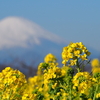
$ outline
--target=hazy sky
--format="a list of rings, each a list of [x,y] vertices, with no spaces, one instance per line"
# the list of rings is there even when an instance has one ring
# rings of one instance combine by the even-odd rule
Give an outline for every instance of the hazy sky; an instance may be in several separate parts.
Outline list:
[[[41,26],[45,29],[53,33],[58,35],[63,38],[67,40],[65,41],[80,42],[80,41],[100,51],[100,0],[0,0],[0,20],[1,20],[6,17],[11,16],[17,16],[25,18],[34,22]]]

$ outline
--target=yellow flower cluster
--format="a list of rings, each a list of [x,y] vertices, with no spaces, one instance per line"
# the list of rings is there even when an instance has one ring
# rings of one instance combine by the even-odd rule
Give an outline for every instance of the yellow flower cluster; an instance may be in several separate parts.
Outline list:
[[[67,46],[63,48],[62,55],[62,59],[63,59],[62,63],[66,65],[66,64],[70,66],[78,65],[77,64],[78,59],[87,60],[87,58],[90,54],[90,53],[87,49],[83,44],[82,42],[78,42],[76,43],[71,43]]]
[[[45,56],[44,61],[44,62],[49,63],[58,61],[57,60],[57,59],[53,54],[49,53],[49,54]]]
[[[21,98],[19,97],[24,93],[22,92],[24,88],[24,83],[25,85],[27,81],[26,80],[25,75],[20,72],[20,71],[12,69],[13,68],[7,67],[3,70],[2,71],[1,73],[0,71],[0,94],[1,92],[0,98],[3,100],[15,100],[13,99],[20,100],[17,98]]]
[[[100,67],[100,63],[98,59],[93,59],[91,63],[92,67],[95,68],[96,67]]]
[[[78,72],[73,78],[73,82],[74,86],[73,84],[73,89],[76,89],[77,88],[80,94],[81,93],[82,93],[88,96],[89,92],[88,88],[92,87],[91,86],[91,82],[92,76],[91,78],[90,73],[86,72]]]
[[[100,71],[100,61],[97,59],[93,59],[91,62],[92,68],[92,72],[95,73],[99,73]]]

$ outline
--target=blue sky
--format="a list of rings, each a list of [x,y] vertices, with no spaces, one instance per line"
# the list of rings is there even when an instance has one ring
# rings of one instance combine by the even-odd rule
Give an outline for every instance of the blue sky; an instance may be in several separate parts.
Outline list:
[[[25,18],[32,21],[36,23],[45,29],[55,34],[56,34],[65,39],[69,42],[69,41],[76,42],[80,42],[80,41],[87,45],[94,48],[99,51],[100,51],[100,0],[1,0],[0,3],[0,20],[1,20],[6,17],[11,16],[17,16]]]

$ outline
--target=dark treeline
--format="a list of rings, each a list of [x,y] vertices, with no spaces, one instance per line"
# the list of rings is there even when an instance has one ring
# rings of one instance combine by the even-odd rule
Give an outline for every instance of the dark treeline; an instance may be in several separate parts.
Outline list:
[[[0,64],[0,72],[6,67],[10,67],[14,69],[16,69],[20,71],[25,74],[26,78],[31,77],[35,75],[36,75],[37,70],[37,66],[34,65],[36,64],[27,65],[25,62],[21,61],[17,61],[15,62],[15,61],[7,64],[5,63]]]
[[[18,60],[15,59],[14,61],[8,64],[4,63],[0,64],[0,72],[6,67],[10,67],[16,69],[17,69],[23,73],[25,74],[26,78],[35,76],[37,72],[37,67],[39,66],[36,66],[36,61],[33,61],[33,63],[29,65],[28,65],[23,61],[21,61],[17,59]],[[86,65],[82,71],[86,71],[91,72],[91,66],[89,63],[87,66]]]

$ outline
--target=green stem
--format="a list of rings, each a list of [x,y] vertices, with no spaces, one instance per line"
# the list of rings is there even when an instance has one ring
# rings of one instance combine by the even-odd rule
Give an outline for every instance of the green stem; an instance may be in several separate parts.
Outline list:
[[[80,66],[78,61],[78,57],[77,59],[77,63],[76,64],[77,68],[76,68],[79,73],[81,71]]]
[[[1,94],[0,100],[2,100],[3,95],[6,89],[6,87],[4,87],[4,89]]]
[[[8,100],[10,100],[10,98],[12,94],[13,90],[11,90],[10,93]]]
[[[70,85],[70,100],[72,100],[72,85]]]
[[[96,99],[96,94],[98,89],[98,85],[97,84],[96,88],[93,99],[94,100]]]
[[[80,68],[77,68],[77,71],[80,72]]]

